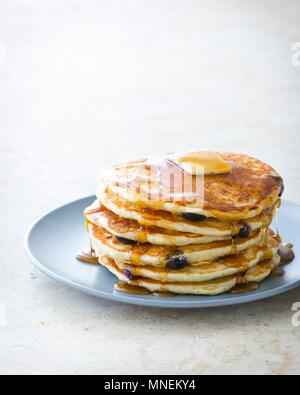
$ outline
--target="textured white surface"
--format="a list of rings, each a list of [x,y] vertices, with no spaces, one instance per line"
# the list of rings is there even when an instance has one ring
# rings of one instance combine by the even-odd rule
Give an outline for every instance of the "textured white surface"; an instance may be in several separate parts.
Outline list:
[[[292,64],[292,44],[300,41],[300,3],[296,0],[215,1],[185,0],[9,0],[0,4],[0,164],[1,198],[0,213],[3,226],[0,236],[1,273],[0,282],[0,373],[113,373],[167,373],[226,373],[300,373],[300,328],[292,327],[292,303],[300,301],[299,289],[272,299],[248,305],[197,311],[170,311],[128,306],[95,299],[59,285],[33,269],[23,250],[25,231],[38,216],[67,201],[94,193],[100,166],[124,160],[139,158],[149,153],[191,148],[204,148],[239,151],[254,155],[270,163],[286,178],[286,197],[300,203],[299,153],[300,133],[300,68]]]

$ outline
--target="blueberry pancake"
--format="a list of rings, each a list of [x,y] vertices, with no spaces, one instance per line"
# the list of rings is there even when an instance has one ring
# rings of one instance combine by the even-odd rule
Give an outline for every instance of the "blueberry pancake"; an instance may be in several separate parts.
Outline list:
[[[123,261],[137,265],[150,265],[160,267],[182,265],[205,262],[212,262],[216,259],[233,254],[237,254],[254,245],[262,243],[264,235],[263,230],[258,230],[252,233],[250,237],[235,239],[233,244],[231,240],[218,241],[207,244],[203,244],[189,245],[180,247],[174,246],[165,246],[153,245],[149,243],[135,243],[128,240],[120,240],[110,233],[95,225],[88,223],[88,230],[92,246],[94,250],[99,251],[116,260]]]
[[[256,246],[252,246],[238,255],[231,255],[217,260],[213,262],[202,263],[201,265],[195,264],[186,266],[176,270],[167,268],[163,268],[151,266],[137,266],[129,264],[123,261],[114,261],[118,268],[126,275],[129,280],[139,277],[144,277],[159,281],[163,283],[168,282],[197,282],[208,281],[220,278],[247,272],[259,263],[263,261],[272,259],[278,257],[278,249],[280,242],[273,238],[273,233],[269,232],[262,247]],[[101,255],[100,251],[97,252]]]
[[[154,157],[114,167],[104,178],[103,182],[108,187],[112,194],[116,193],[124,201],[133,203],[143,208],[168,211],[172,213],[193,213],[222,220],[241,220],[255,217],[274,205],[283,190],[283,180],[273,168],[262,162],[247,155],[230,153],[210,153],[198,151],[190,153],[180,153]],[[198,189],[195,193],[189,188],[182,192],[182,183],[163,183],[166,174],[172,174],[177,181],[183,176],[186,182],[194,185],[203,181],[203,189],[200,198]],[[213,171],[212,163],[215,164],[216,171]],[[225,165],[223,172],[221,166],[224,161]],[[207,163],[210,171],[205,171]],[[198,168],[202,169],[202,173],[197,172]]]
[[[163,282],[146,277],[137,277],[129,280],[125,273],[119,268],[115,261],[105,256],[100,256],[99,261],[104,266],[116,276],[120,281],[129,282],[131,286],[144,288],[154,293],[157,292],[168,292],[176,294],[212,295],[216,295],[228,292],[238,285],[250,284],[263,281],[280,263],[280,258],[276,256],[270,260],[267,260],[259,263],[252,268],[247,272],[243,274],[238,274],[230,276],[221,277],[213,280],[200,282]]]
[[[85,212],[92,214],[97,212],[101,212],[103,217],[104,207],[110,212],[115,214],[120,221],[125,219],[135,221],[139,224],[148,228],[153,227],[164,229],[174,232],[178,232],[189,233],[194,235],[202,235],[214,237],[228,237],[236,236],[240,233],[244,236],[246,229],[250,232],[262,228],[268,227],[271,223],[275,212],[278,208],[280,204],[280,199],[277,199],[275,205],[263,211],[260,215],[246,220],[222,222],[214,218],[206,218],[197,214],[187,213],[178,215],[174,215],[166,211],[149,209],[140,209],[137,205],[120,200],[110,201],[107,193],[103,193],[100,198],[101,202],[97,200],[92,207]]]

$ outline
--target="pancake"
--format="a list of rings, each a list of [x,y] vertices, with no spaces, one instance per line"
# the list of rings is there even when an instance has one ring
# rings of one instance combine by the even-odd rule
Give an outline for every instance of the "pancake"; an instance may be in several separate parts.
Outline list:
[[[266,236],[264,243],[260,246],[252,246],[238,255],[233,255],[222,258],[214,262],[207,263],[203,263],[200,265],[187,266],[181,269],[169,269],[150,266],[135,266],[121,261],[115,262],[119,269],[123,271],[129,279],[133,277],[140,276],[149,278],[163,282],[193,282],[206,281],[221,277],[230,276],[234,274],[242,273],[247,271],[262,261],[273,259],[276,256],[278,256],[278,251],[281,241],[279,238],[275,238],[273,232],[269,231]],[[96,255],[101,256],[102,252],[96,249]]]
[[[273,206],[283,191],[283,180],[273,168],[258,160],[246,155],[230,153],[219,153],[220,157],[230,166],[231,171],[224,174],[207,174],[203,176],[191,175],[176,163],[168,159],[169,155],[142,160],[114,167],[103,179],[104,185],[108,187],[110,194],[124,201],[133,203],[142,208],[151,208],[155,210],[161,210],[168,211],[174,214],[191,213],[217,218],[222,221],[235,221],[253,218],[261,214],[264,210]],[[184,178],[184,186],[189,184],[190,188],[183,188],[182,183],[176,182]],[[166,183],[166,179],[172,175],[173,183]],[[202,194],[198,187],[202,184],[203,189]]]
[[[243,221],[237,222],[222,222],[214,218],[203,218],[198,221],[193,221],[185,219],[182,215],[174,215],[166,211],[149,209],[142,209],[135,204],[122,201],[123,200],[110,200],[108,195],[105,191],[99,198],[101,202],[106,208],[122,218],[136,221],[141,225],[148,227],[154,226],[162,229],[166,229],[175,232],[191,233],[201,235],[219,237],[236,236],[245,225],[249,226],[250,230],[254,231],[263,227],[264,228],[268,227],[271,223],[275,212],[280,204],[280,199],[277,200],[274,206],[265,210],[258,216],[247,220],[247,222]]]
[[[152,245],[148,243],[144,244],[125,244],[117,240],[112,234],[93,224],[88,223],[88,229],[92,246],[96,250],[101,252],[114,260],[126,262],[136,265],[147,265],[159,267],[174,266],[179,265],[212,261],[224,256],[234,253],[238,254],[248,248],[262,242],[264,235],[264,231],[260,230],[253,232],[248,238],[213,242],[208,244],[201,244],[178,247]]]
[[[198,282],[207,281],[222,277],[225,277],[245,272],[252,268],[262,261],[273,259],[276,256],[278,256],[278,249],[280,245],[280,241],[274,239],[271,233],[269,233],[263,246],[262,247],[256,246],[249,248],[239,255],[229,256],[210,263],[192,266],[187,266],[181,269],[176,270],[172,269],[161,268],[150,266],[136,266],[130,265],[125,262],[115,261],[115,263],[123,272],[129,280],[133,278],[141,276],[162,282]],[[102,255],[101,251],[96,251],[97,257]],[[248,275],[254,277],[254,271]]]
[[[99,257],[99,262],[115,275],[116,275],[119,280],[129,283],[134,286],[142,287],[152,292],[170,292],[176,294],[212,295],[218,295],[229,291],[238,284],[245,284],[247,273],[244,275],[239,274],[230,276],[223,277],[208,281],[198,282],[167,282],[163,283],[159,281],[144,277],[139,277],[130,281],[121,269],[117,265],[115,261],[103,255]],[[277,256],[271,260],[262,262],[258,270],[260,276],[252,276],[251,279],[258,279],[254,282],[259,282],[266,278],[271,272],[270,268],[275,267],[280,263],[280,258]],[[255,274],[255,266],[251,269]]]
[[[89,222],[102,228],[119,238],[136,241],[140,243],[150,243],[155,245],[178,246],[182,246],[194,244],[206,244],[215,241],[227,240],[231,238],[231,235],[225,236],[210,236],[173,231],[153,226],[148,227],[141,225],[136,221],[124,218],[107,209],[97,200],[92,206],[88,207],[85,211],[85,219]]]
[[[260,282],[262,281],[270,275],[274,269],[280,265],[281,260],[279,255],[277,255],[271,260],[266,260],[262,262],[259,263],[246,272],[244,276],[245,281],[248,282]]]
[[[126,277],[130,280],[136,277],[144,277],[164,283],[167,282],[200,282],[213,280],[218,278],[231,276],[235,274],[242,273],[255,267],[259,268],[259,262],[276,257],[277,251],[276,249],[272,250],[266,248],[259,250],[258,248],[250,247],[248,252],[239,256],[232,256],[225,258],[222,260],[198,266],[188,266],[183,269],[175,270],[158,268],[151,266],[137,266],[129,265],[123,262],[115,262],[119,269],[122,270]],[[255,275],[257,279],[257,269],[250,272],[249,273],[248,281],[252,282]],[[102,254],[98,252],[99,256]]]

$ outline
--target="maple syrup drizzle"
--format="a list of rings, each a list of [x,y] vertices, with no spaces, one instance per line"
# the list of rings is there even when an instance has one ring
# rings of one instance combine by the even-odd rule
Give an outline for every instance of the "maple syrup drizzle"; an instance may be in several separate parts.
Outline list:
[[[262,243],[260,244],[264,245],[266,244],[268,235],[268,228],[266,227],[264,227],[263,230]]]
[[[99,264],[98,258],[94,255],[92,250],[90,249],[88,250],[83,250],[79,253],[76,255],[76,259],[79,261],[86,263],[95,264]]]
[[[114,285],[114,289],[120,292],[129,294],[140,295],[147,295],[151,293],[150,291],[149,291],[145,288],[139,286],[135,286],[127,283],[123,281],[119,281]]]
[[[232,244],[232,249],[231,254],[233,255],[237,255],[238,253],[238,248],[236,236],[239,232],[240,228],[239,223],[235,222],[234,222],[230,224],[231,228],[231,232]]]
[[[276,235],[274,236],[279,236],[279,228],[278,219],[279,207],[276,207],[275,212],[275,225]]]
[[[102,211],[101,205],[99,203],[99,206],[95,208],[90,209],[86,211],[86,215],[90,215],[98,213]]]
[[[233,255],[237,255],[238,253],[238,248],[237,241],[233,236],[232,239],[232,247],[231,254]]]
[[[167,273],[166,271],[162,271],[160,275],[160,281],[163,283],[167,282]]]
[[[143,252],[144,250],[138,245],[131,250],[130,255],[130,261],[132,265],[138,266],[140,262],[140,259],[143,254]]]
[[[144,287],[136,286],[127,283],[123,281],[118,281],[114,286],[115,290],[125,293],[129,294],[140,295],[147,295],[151,294],[151,292],[145,288]],[[172,297],[176,296],[176,294],[171,292],[163,291],[154,291],[152,294],[155,296],[164,297]]]

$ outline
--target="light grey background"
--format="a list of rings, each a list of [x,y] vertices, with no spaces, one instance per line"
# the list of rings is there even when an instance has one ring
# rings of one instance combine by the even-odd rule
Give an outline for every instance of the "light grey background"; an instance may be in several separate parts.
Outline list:
[[[191,148],[203,148],[240,151],[254,155],[273,165],[286,180],[286,198],[300,203],[299,150],[300,136],[300,68],[292,64],[292,44],[300,41],[300,2],[296,0],[215,1],[186,0],[1,0],[0,7],[0,165],[2,231],[0,235],[0,373],[73,373],[150,374],[257,373],[300,373],[300,329],[291,325],[291,305],[300,300],[299,290],[268,300],[248,305],[199,311],[169,311],[122,305],[95,299],[59,285],[33,269],[23,250],[25,231],[37,217],[61,204],[95,192],[99,170],[102,166],[123,160],[140,158],[149,153]],[[74,245],[74,253],[81,246]]]

